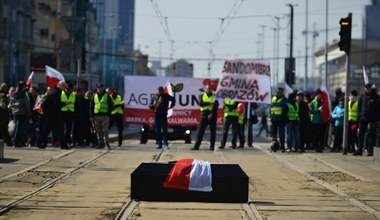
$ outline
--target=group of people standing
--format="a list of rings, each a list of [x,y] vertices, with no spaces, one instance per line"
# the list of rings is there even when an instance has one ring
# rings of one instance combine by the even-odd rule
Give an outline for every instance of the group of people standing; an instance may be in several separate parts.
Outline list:
[[[318,89],[313,95],[306,97],[302,91],[292,93],[287,97],[284,96],[284,90],[278,87],[276,95],[272,98],[271,109],[272,135],[273,143],[279,143],[279,149],[283,152],[304,152],[306,148],[312,149],[321,154],[328,146],[331,152],[341,152],[344,154],[351,153],[354,155],[363,155],[364,149],[367,149],[367,156],[373,156],[373,148],[377,143],[378,130],[380,119],[379,110],[380,112],[380,96],[378,95],[376,87],[369,83],[365,85],[365,91],[363,95],[359,96],[356,90],[350,91],[348,103],[348,109],[344,108],[344,101],[345,96],[340,89],[336,89],[336,95],[331,103],[332,111],[327,113],[328,117],[323,117],[324,111],[330,111],[323,106],[322,99],[327,98],[322,96],[322,91]],[[347,110],[348,115],[347,119],[348,125],[348,140],[346,146],[343,146],[344,115]],[[329,135],[330,126],[333,131],[332,138]],[[330,148],[328,140],[333,139],[333,143]],[[285,130],[286,134],[287,149],[285,147]],[[278,151],[275,147],[271,150]]]
[[[219,149],[224,149],[226,146],[228,135],[231,126],[232,138],[230,148],[236,149],[237,148],[244,148],[245,144],[245,130],[246,124],[248,130],[247,141],[248,147],[253,148],[253,135],[252,130],[253,124],[258,123],[257,115],[255,110],[258,108],[257,102],[248,104],[243,102],[238,102],[227,98],[223,100],[223,111],[224,121],[222,138]],[[216,137],[217,115],[218,109],[220,104],[215,95],[211,86],[207,84],[205,91],[200,100],[200,112],[201,110],[200,124],[195,144],[191,150],[199,150],[207,125],[210,129],[210,143],[209,150],[214,150],[215,148]],[[239,145],[237,145],[237,140],[239,137]]]
[[[8,146],[22,147],[27,145],[32,146],[36,146],[44,150],[48,145],[48,138],[51,132],[52,142],[52,146],[64,149],[69,149],[73,147],[82,147],[89,146],[99,148],[111,148],[109,142],[109,130],[114,123],[117,123],[118,133],[118,146],[122,146],[124,123],[123,114],[124,112],[122,99],[115,89],[106,89],[102,83],[98,83],[95,91],[84,91],[80,88],[74,89],[74,84],[61,81],[55,86],[47,88],[46,92],[42,93],[35,87],[26,86],[24,81],[19,81],[16,88],[9,88],[4,82],[0,87],[0,109],[1,113],[0,128],[0,138],[4,139]],[[12,137],[9,135],[8,126],[11,119],[14,123],[14,133]]]

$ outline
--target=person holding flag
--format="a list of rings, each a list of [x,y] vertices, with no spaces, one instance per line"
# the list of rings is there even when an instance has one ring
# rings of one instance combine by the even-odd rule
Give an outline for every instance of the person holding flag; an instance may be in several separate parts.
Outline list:
[[[61,94],[67,87],[66,81],[60,80],[56,86],[51,88],[45,97],[42,106],[43,111],[47,118],[47,126],[45,126],[41,136],[42,140],[47,139],[47,138],[51,128],[52,132],[56,134],[61,147],[61,149],[71,149],[67,145],[64,137],[63,122],[62,114],[61,109],[66,104],[61,102]],[[42,145],[36,145],[40,148],[46,148],[46,146]]]
[[[155,95],[152,99],[149,106],[150,108],[154,113],[155,125],[156,137],[157,149],[162,149],[162,147],[168,148],[168,124],[167,120],[168,114],[168,109],[172,109],[175,105],[176,101],[174,97],[164,92],[164,88],[161,86],[159,86]],[[162,134],[161,132],[162,129]]]

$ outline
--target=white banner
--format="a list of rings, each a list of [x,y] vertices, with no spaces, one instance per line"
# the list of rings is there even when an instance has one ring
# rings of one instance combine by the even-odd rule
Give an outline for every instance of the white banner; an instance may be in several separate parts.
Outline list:
[[[168,81],[170,83],[176,102],[172,115],[168,120],[169,125],[198,125],[200,121],[200,108],[199,106],[200,98],[204,91],[205,86],[209,84],[216,90],[217,80],[213,79],[190,78],[186,77],[164,77],[142,76],[124,76],[125,94],[124,98],[125,112],[125,122],[128,124],[153,124],[154,121],[153,116],[153,112],[149,108],[150,101],[157,91],[158,86],[164,87]],[[218,113],[218,124],[222,124],[223,112],[221,103]]]
[[[224,64],[220,79],[218,85],[217,89],[216,94],[218,98],[229,98],[236,101],[247,102],[268,103],[269,105],[271,101],[270,66],[269,61],[263,60],[226,60]]]

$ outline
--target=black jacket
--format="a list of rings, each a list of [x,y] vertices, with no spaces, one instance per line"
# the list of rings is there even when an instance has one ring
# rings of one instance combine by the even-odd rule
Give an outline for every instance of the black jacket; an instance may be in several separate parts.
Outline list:
[[[374,91],[372,91],[372,93],[368,95],[364,95],[360,98],[359,102],[360,110],[360,120],[365,120],[368,122],[375,122],[380,120],[379,112],[380,110],[380,96]]]
[[[166,94],[158,95],[156,94],[152,99],[149,106],[155,113],[156,114],[163,115],[167,115],[168,108],[172,108],[175,106],[175,102],[176,102],[175,98],[165,93]],[[169,103],[171,100],[171,104],[169,107]]]
[[[42,104],[42,108],[44,113],[47,117],[54,118],[60,118],[62,115],[61,108],[66,104],[61,102],[61,90],[56,87],[52,88],[51,88],[50,92],[46,95],[44,100]]]

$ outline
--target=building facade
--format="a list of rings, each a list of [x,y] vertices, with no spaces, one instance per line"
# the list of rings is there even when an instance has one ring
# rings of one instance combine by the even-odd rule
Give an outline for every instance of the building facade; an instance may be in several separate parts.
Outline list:
[[[10,1],[0,0],[0,20],[1,18],[0,27],[0,81],[5,82],[11,85],[15,85],[17,81],[26,79],[30,72],[30,58],[33,48],[33,24],[35,20],[34,10],[35,6],[34,1],[18,0],[14,0]]]

